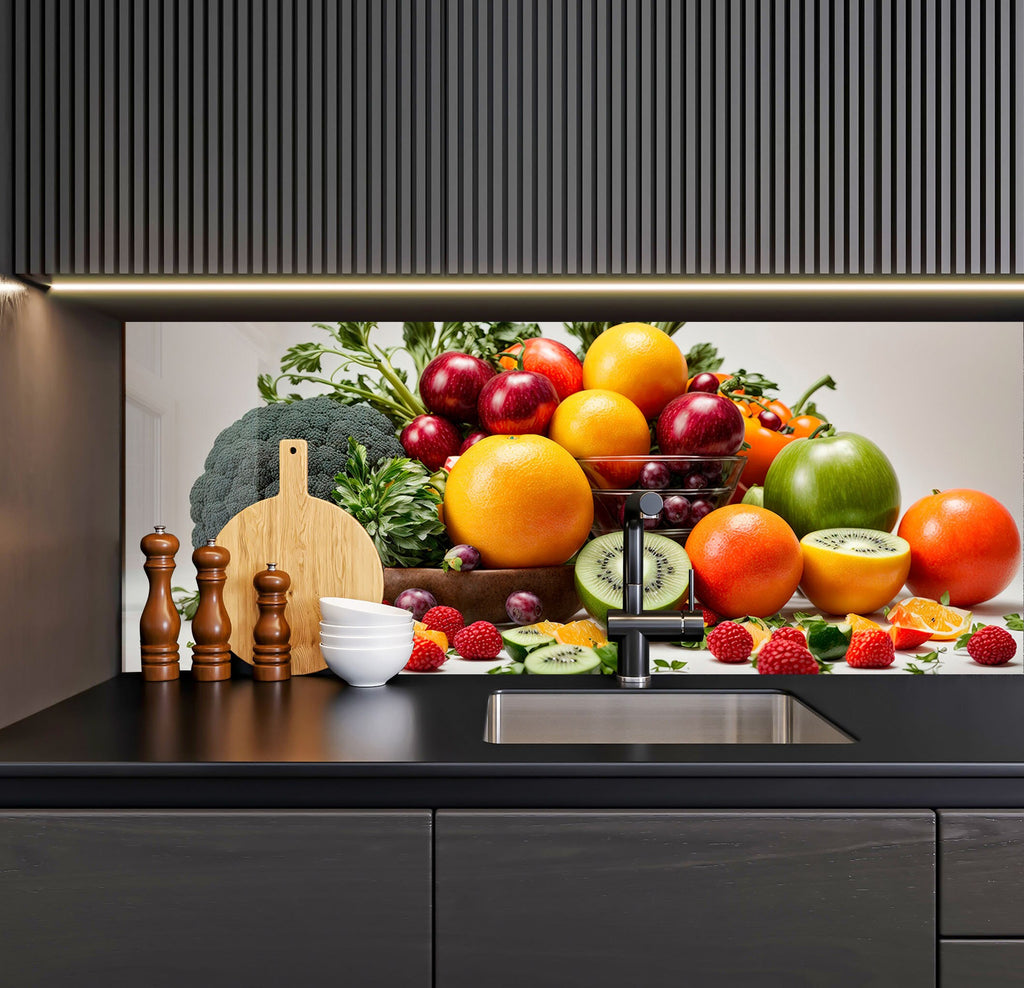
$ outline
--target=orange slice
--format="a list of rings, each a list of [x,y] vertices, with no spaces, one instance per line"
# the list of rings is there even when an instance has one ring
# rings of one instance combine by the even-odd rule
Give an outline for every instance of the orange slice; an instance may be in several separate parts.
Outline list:
[[[879,631],[883,630],[881,626],[875,622],[858,614],[850,613],[846,615],[845,622],[851,626],[853,633]]]
[[[756,622],[750,621],[740,622],[740,626],[748,630],[753,639],[753,644],[752,655],[758,654],[764,644],[770,637],[770,632],[768,628]]]
[[[563,624],[546,620],[527,626],[528,628],[550,636],[557,639],[557,634],[564,626]]]
[[[930,599],[921,597],[911,597],[900,602],[889,611],[888,618],[892,625],[929,632],[930,639],[941,641],[952,640],[969,631],[971,626],[972,612],[944,605]]]
[[[414,632],[415,636],[433,641],[440,646],[443,651],[447,651],[448,647],[448,642],[445,633],[441,631],[427,628],[427,626],[421,622],[414,622]]]
[[[593,648],[598,648],[608,644],[608,640],[599,625],[592,620],[580,620],[561,626],[554,634],[556,641],[562,644],[583,646]]]

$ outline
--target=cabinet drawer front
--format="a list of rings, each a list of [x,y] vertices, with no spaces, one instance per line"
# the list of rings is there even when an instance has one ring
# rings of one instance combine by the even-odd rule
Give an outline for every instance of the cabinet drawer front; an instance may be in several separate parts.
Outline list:
[[[182,986],[372,984],[428,988],[431,982],[431,818],[429,812],[295,811],[139,812],[12,812],[0,814],[0,976],[2,984],[62,988],[96,985],[105,988],[178,988]]]
[[[437,988],[520,988],[524,986],[586,985],[590,988],[684,984],[689,988],[784,985],[788,988],[875,986],[935,988],[934,814],[920,813],[594,811],[562,812],[437,811],[435,840]]]
[[[940,933],[944,936],[1024,937],[1024,814],[1019,811],[944,811],[939,814]]]
[[[1024,981],[1024,940],[943,940],[940,945],[940,988],[1019,988]]]

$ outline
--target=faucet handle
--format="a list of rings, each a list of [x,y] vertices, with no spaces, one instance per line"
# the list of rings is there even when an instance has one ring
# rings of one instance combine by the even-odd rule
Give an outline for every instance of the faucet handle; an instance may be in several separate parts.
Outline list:
[[[688,610],[691,612],[695,611],[695,573],[691,565],[688,583]]]

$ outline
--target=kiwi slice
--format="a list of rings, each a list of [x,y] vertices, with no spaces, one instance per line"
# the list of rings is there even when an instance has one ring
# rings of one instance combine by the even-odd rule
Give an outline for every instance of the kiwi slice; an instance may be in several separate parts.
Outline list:
[[[530,652],[525,658],[524,663],[526,672],[532,674],[580,674],[591,673],[601,665],[600,658],[594,650],[587,647],[575,645],[554,644],[541,647]]]
[[[588,613],[598,621],[605,622],[608,610],[622,608],[624,576],[623,536],[620,530],[599,537],[586,544],[580,552],[575,567],[575,583],[579,597]],[[686,594],[690,576],[690,562],[682,546],[665,536],[647,533],[644,537],[643,570],[643,597],[645,611],[673,608]]]
[[[812,545],[829,550],[862,557],[875,557],[900,556],[908,552],[909,544],[899,536],[880,530],[860,528],[828,528],[809,533],[801,540],[805,544]]]
[[[504,631],[501,635],[507,654],[515,661],[523,661],[528,652],[539,647],[552,644],[556,640],[550,635],[542,632],[531,626],[525,626]]]

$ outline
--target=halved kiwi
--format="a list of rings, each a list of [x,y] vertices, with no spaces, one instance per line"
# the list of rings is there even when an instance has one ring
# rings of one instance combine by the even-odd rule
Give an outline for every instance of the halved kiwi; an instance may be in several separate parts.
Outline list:
[[[507,653],[515,661],[523,661],[527,653],[539,647],[555,643],[554,637],[529,626],[512,629],[502,632],[501,636]]]
[[[573,645],[555,644],[541,647],[532,651],[525,657],[524,664],[526,672],[532,674],[583,674],[592,672],[600,666],[600,658],[594,650],[588,647]]]
[[[800,587],[805,596],[821,611],[832,614],[871,614],[891,601],[900,590],[909,573],[911,558],[910,546],[907,541],[886,531],[870,529],[837,527],[810,532],[801,539],[803,570]]]
[[[605,622],[608,610],[622,608],[624,578],[623,537],[621,532],[613,532],[597,538],[586,544],[580,552],[575,567],[575,582],[580,599],[588,613],[598,621]],[[644,538],[643,573],[643,597],[645,610],[659,610],[674,607],[686,593],[690,576],[690,560],[681,545],[665,536],[647,533]]]

